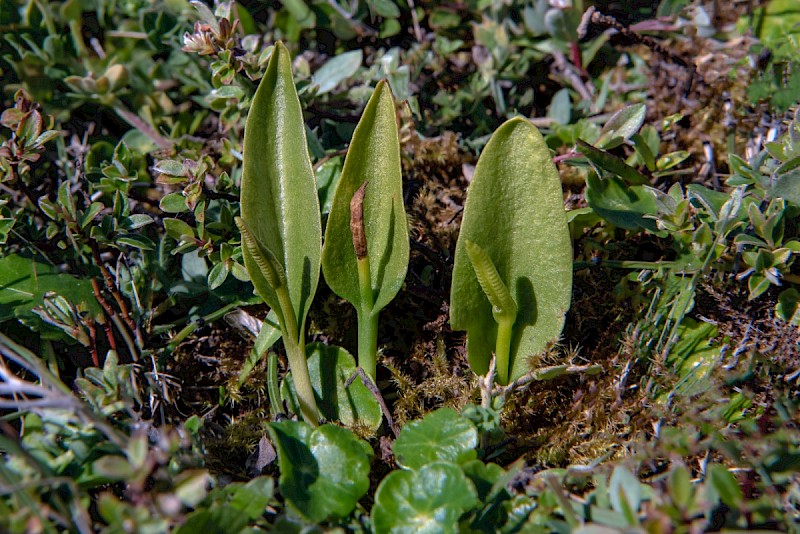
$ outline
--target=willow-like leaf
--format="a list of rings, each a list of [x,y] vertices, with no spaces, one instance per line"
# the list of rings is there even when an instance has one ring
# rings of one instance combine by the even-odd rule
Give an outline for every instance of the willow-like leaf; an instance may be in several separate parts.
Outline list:
[[[256,241],[273,254],[283,269],[299,334],[303,336],[305,319],[318,284],[321,255],[321,225],[315,180],[308,152],[301,108],[292,76],[290,53],[280,41],[275,46],[267,68],[254,97],[245,127],[241,205],[241,217]],[[257,292],[274,309],[280,308],[274,289],[264,275],[250,248],[246,246],[243,251],[244,261]]]
[[[392,300],[399,290],[405,278],[409,259],[409,243],[406,216],[403,200],[399,142],[394,100],[388,82],[380,81],[355,130],[336,191],[326,227],[325,242],[322,259],[322,268],[327,283],[336,294],[360,309],[362,300],[359,283],[357,262],[350,225],[350,203],[355,193],[365,181],[369,181],[363,201],[363,220],[366,237],[371,279],[374,296],[371,313],[376,314]]]
[[[328,285],[335,293],[355,306],[358,317],[358,364],[374,381],[376,371],[378,314],[396,295],[405,279],[409,258],[409,243],[406,217],[403,200],[399,142],[394,100],[387,82],[381,81],[370,99],[355,130],[335,194],[328,220],[322,259],[322,267]],[[370,185],[363,190],[366,181]]]

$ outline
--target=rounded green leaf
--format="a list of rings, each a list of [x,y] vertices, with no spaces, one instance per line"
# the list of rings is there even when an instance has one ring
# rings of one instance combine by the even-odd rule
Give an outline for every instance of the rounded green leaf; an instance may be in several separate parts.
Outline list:
[[[309,376],[319,409],[323,417],[329,421],[339,421],[349,427],[357,423],[368,426],[374,430],[378,429],[382,420],[382,413],[377,400],[358,377],[346,388],[345,383],[357,372],[357,366],[353,357],[348,351],[340,347],[327,345],[320,343],[312,343],[307,346]],[[289,377],[284,382],[284,394],[298,411],[299,409],[293,383]]]
[[[436,461],[446,461],[454,463],[463,463],[474,459],[477,454],[475,450],[478,444],[478,435],[477,430],[473,423],[450,408],[442,408],[425,416],[422,420],[416,420],[404,426],[393,447],[393,451],[398,464],[406,468],[415,469]]]
[[[652,191],[642,186],[627,186],[620,177],[610,176],[601,179],[591,173],[587,178],[586,200],[590,207],[599,215],[613,225],[629,230],[645,229],[654,232],[658,231],[655,220],[645,216],[657,214],[655,197]]]
[[[321,251],[321,225],[315,179],[308,153],[302,111],[292,77],[290,54],[280,41],[275,46],[265,74],[260,83],[247,118],[244,140],[241,203],[242,218],[257,240],[276,257],[283,267],[298,326],[302,332],[305,319],[318,283]],[[273,308],[279,308],[277,296],[262,274],[250,252],[245,249],[243,254],[245,264],[257,293]]]
[[[181,192],[166,194],[161,200],[159,204],[161,210],[167,213],[179,213],[188,211],[189,209],[186,203],[186,199]]]
[[[180,241],[184,239],[189,240],[193,239],[195,236],[195,230],[187,223],[179,219],[171,218],[164,218],[163,222],[166,233],[175,240]]]
[[[558,171],[552,162],[550,152],[537,128],[525,119],[516,118],[508,121],[496,131],[480,156],[467,197],[460,236],[456,247],[450,305],[450,321],[454,330],[467,330],[467,350],[471,367],[478,374],[486,374],[496,344],[497,326],[490,303],[480,286],[466,250],[466,240],[476,243],[488,254],[517,305],[518,311],[512,334],[509,381],[519,377],[529,371],[528,358],[540,354],[549,342],[556,340],[561,332],[570,301],[572,281],[572,250]]]
[[[152,168],[155,172],[172,176],[184,176],[186,169],[185,165],[182,162],[173,160],[163,160],[157,162]]]
[[[390,302],[398,292],[405,278],[409,259],[409,242],[407,224],[402,192],[402,178],[398,134],[394,100],[388,84],[381,80],[366,107],[354,134],[335,193],[327,224],[322,261],[323,273],[328,284],[335,293],[359,308],[362,302],[358,280],[357,262],[350,227],[350,201],[364,181],[369,181],[363,203],[365,229],[372,286],[375,292],[372,313],[376,313]]]
[[[358,501],[369,488],[369,473],[372,450],[367,443],[357,438],[346,429],[332,425],[324,425],[313,430],[307,423],[285,421],[269,424],[268,431],[278,451],[280,472],[279,486],[281,494],[295,510],[310,521],[319,522],[331,517],[344,518],[350,514]]]
[[[213,290],[217,288],[223,284],[228,277],[229,271],[227,264],[225,262],[221,262],[213,266],[208,275],[208,279],[209,289]]]
[[[417,471],[394,471],[383,480],[377,490],[372,515],[374,531],[382,533],[458,533],[458,519],[466,511],[478,504],[477,494],[473,485],[458,466],[445,462],[437,462],[425,466]]]

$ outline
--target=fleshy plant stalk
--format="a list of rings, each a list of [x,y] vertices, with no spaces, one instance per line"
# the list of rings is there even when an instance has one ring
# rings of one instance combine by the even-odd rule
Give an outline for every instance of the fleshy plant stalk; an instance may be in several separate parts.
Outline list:
[[[353,304],[357,311],[358,323],[358,364],[374,381],[376,374],[378,321],[379,313],[397,294],[405,278],[409,257],[409,244],[406,217],[403,201],[399,142],[394,100],[388,82],[380,81],[369,101],[355,130],[335,194],[327,225],[321,266],[327,283],[336,294]]]
[[[306,361],[305,320],[318,283],[321,254],[321,226],[315,180],[307,148],[303,118],[292,76],[289,52],[280,41],[275,46],[266,71],[255,94],[247,119],[244,142],[241,206],[241,217],[236,220],[242,236],[244,262],[256,291],[277,315],[303,418],[315,427],[320,419]]]
[[[358,281],[360,292],[362,311],[359,315],[358,331],[358,354],[359,364],[373,380],[375,379],[377,354],[378,313],[372,313],[374,306],[374,292],[372,286],[369,256],[363,216],[363,205],[367,186],[369,182],[365,181],[359,188],[353,196],[350,203],[350,226],[357,267]]]
[[[492,314],[497,324],[497,332],[495,348],[497,375],[503,384],[508,381],[510,356],[513,326],[517,316],[517,306],[489,256],[481,247],[472,241],[466,239],[465,247],[480,286],[492,307]]]

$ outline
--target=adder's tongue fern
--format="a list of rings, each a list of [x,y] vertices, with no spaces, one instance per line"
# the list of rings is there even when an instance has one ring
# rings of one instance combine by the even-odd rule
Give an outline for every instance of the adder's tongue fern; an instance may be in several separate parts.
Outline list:
[[[517,306],[507,287],[503,282],[495,266],[488,253],[476,243],[467,239],[464,244],[471,264],[475,272],[479,285],[492,306],[492,314],[497,324],[497,332],[495,348],[495,352],[497,375],[502,384],[506,384],[510,379],[511,344],[513,333],[513,328],[517,314]]]
[[[492,312],[496,320],[507,319],[516,319],[517,306],[507,287],[503,282],[492,260],[485,250],[476,243],[470,240],[466,240],[465,244],[468,255],[475,272],[478,281],[492,306]]]
[[[282,266],[272,251],[262,244],[241,217],[236,217],[235,222],[241,233],[243,245],[252,256],[259,268],[262,274],[275,292],[286,284],[286,277]]]

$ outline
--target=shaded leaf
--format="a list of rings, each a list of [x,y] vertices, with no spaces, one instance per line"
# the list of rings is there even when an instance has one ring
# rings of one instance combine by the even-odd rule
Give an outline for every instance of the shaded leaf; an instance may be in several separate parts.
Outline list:
[[[184,523],[174,530],[174,534],[192,534],[200,532],[213,533],[229,532],[234,533],[239,532],[248,524],[248,517],[239,511],[231,508],[218,507],[211,509],[200,509],[193,512],[187,516]]]
[[[450,408],[442,408],[427,415],[424,419],[413,421],[404,426],[398,438],[394,443],[393,450],[398,463],[405,468],[417,469],[427,464],[437,461],[446,461],[454,463],[463,463],[475,458],[478,441],[477,430],[473,423]]]
[[[621,159],[614,155],[590,145],[579,139],[576,142],[578,151],[585,155],[592,164],[610,173],[615,176],[625,179],[629,184],[638,185],[649,183],[649,179],[634,168],[629,166]],[[604,174],[598,171],[598,175]]]
[[[373,525],[376,532],[415,534],[421,532],[454,533],[459,532],[457,525],[460,516],[478,503],[476,490],[458,466],[445,462],[436,462],[422,467],[417,471],[395,471],[386,476],[376,491],[375,502],[372,513]]]
[[[323,216],[328,215],[332,207],[335,191],[341,175],[343,160],[342,156],[338,156],[328,160],[319,167],[316,171],[317,186],[321,212]]]
[[[319,409],[325,420],[338,421],[349,427],[357,423],[376,430],[381,425],[382,413],[377,400],[358,377],[346,388],[345,383],[357,372],[357,365],[352,355],[343,348],[319,343],[311,343],[307,347],[309,375]],[[292,381],[287,379],[284,383],[284,395],[293,405],[295,413],[300,413]]]
[[[56,267],[17,255],[10,255],[0,259],[0,323],[16,317],[38,325],[38,317],[31,312],[31,308],[44,306],[44,294],[54,292],[68,300],[73,306],[86,308],[94,318],[102,317],[102,309],[96,300],[89,280],[78,279],[68,274],[59,272]]]
[[[638,512],[642,497],[642,492],[641,485],[637,477],[621,466],[616,466],[613,472],[609,484],[609,495],[612,508],[617,512],[625,516],[630,525],[634,525],[637,523],[636,514]]]
[[[301,422],[285,421],[268,424],[268,431],[278,451],[281,474],[279,482],[281,494],[296,511],[311,521],[322,521],[330,517],[343,518],[348,516],[369,487],[369,473],[372,450],[367,443],[357,438],[346,429],[331,425],[325,425],[312,430],[311,426]]]
[[[683,465],[677,465],[672,470],[669,476],[668,483],[669,491],[672,502],[682,510],[688,510],[692,503],[693,495],[693,489],[691,481],[691,476],[688,469]]]
[[[179,219],[171,218],[165,218],[163,221],[166,233],[171,237],[178,241],[186,239],[193,239],[195,236],[195,231],[189,224]]]
[[[156,247],[154,242],[145,236],[140,234],[128,233],[122,234],[116,237],[115,241],[117,244],[121,244],[144,250],[155,250]]]
[[[571,107],[571,102],[569,89],[564,88],[555,93],[547,110],[547,116],[553,119],[556,123],[564,125],[569,124],[572,112]]]
[[[771,198],[782,198],[795,205],[800,207],[800,169],[796,169],[776,176],[768,192]]]
[[[314,28],[316,24],[316,17],[314,13],[306,4],[305,0],[281,0],[282,4],[301,28]]]
[[[221,492],[225,495],[226,499],[224,509],[234,510],[248,520],[256,520],[263,514],[273,495],[274,487],[274,482],[272,478],[265,476],[261,476],[253,479],[246,483],[231,483],[224,487]],[[264,440],[268,442],[265,436]]]
[[[706,486],[709,497],[712,502],[721,502],[733,509],[739,509],[744,498],[742,491],[735,476],[723,465],[719,464],[712,464],[707,467],[706,478],[707,476]]]
[[[645,215],[655,215],[657,211],[654,194],[642,186],[627,186],[620,178],[613,176],[601,179],[591,173],[587,178],[586,198],[589,205],[596,213],[615,226],[629,230],[645,229],[654,232],[658,230],[654,219],[646,218]]]
[[[778,301],[775,307],[776,315],[782,319],[795,325],[800,325],[800,314],[798,314],[798,309],[800,309],[800,293],[794,288],[790,288],[781,292],[778,297]]]

